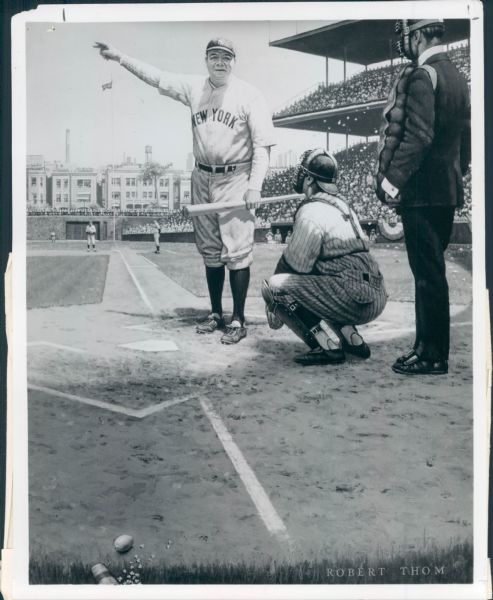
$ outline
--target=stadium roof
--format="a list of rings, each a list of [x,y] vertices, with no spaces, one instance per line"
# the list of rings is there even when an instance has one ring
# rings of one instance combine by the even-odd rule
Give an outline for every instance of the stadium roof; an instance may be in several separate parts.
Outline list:
[[[301,113],[288,116],[274,117],[273,122],[276,127],[283,127],[304,130],[354,135],[363,137],[377,135],[381,123],[382,111],[387,101],[381,100],[372,102],[329,109],[308,113]]]
[[[381,62],[398,57],[393,43],[395,36],[394,31],[395,19],[391,20],[354,20],[338,21],[320,28],[270,42],[270,46],[293,50],[306,53],[350,62],[365,65]],[[446,33],[443,43],[453,43],[469,37],[469,19],[451,19],[445,21]]]

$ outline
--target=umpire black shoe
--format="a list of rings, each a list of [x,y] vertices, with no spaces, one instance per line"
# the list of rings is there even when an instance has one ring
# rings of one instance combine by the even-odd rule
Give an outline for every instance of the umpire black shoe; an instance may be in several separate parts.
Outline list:
[[[320,365],[339,364],[345,362],[345,355],[343,349],[325,350],[321,348],[315,348],[304,354],[294,357],[294,361],[304,366]]]
[[[448,373],[448,364],[447,360],[435,361],[422,359],[416,354],[414,353],[404,361],[400,362],[398,358],[392,367],[393,371],[400,374],[411,375],[419,375],[432,374],[436,375]]]
[[[415,349],[413,348],[405,354],[396,359],[396,364],[401,363],[403,363],[410,359],[415,353]]]

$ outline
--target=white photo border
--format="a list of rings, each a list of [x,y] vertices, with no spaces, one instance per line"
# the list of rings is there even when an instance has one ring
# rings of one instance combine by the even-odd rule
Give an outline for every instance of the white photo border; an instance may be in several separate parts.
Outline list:
[[[10,407],[13,417],[12,437],[14,441],[9,458],[13,463],[13,519],[7,518],[5,539],[8,540],[13,527],[13,548],[6,542],[3,557],[3,592],[5,597],[17,600],[39,600],[119,598],[161,598],[194,599],[265,598],[280,599],[365,598],[369,600],[438,598],[478,600],[487,597],[488,575],[487,549],[489,404],[489,394],[486,358],[489,354],[488,297],[486,292],[484,206],[484,73],[482,4],[478,1],[462,2],[432,0],[403,2],[355,2],[237,3],[82,5],[41,6],[36,10],[16,15],[12,21],[13,205],[13,292],[12,312],[14,333],[13,354],[13,379],[10,383]],[[73,585],[28,585],[28,493],[26,325],[26,222],[25,179],[26,157],[26,42],[25,27],[27,22],[50,22],[54,23],[176,21],[195,21],[265,21],[340,20],[356,14],[361,19],[386,19],[409,18],[413,16],[470,19],[471,91],[472,109],[472,187],[474,191],[472,208],[473,246],[473,323],[474,487],[474,567],[472,584],[394,585],[354,585],[268,586],[188,585],[130,586],[126,587]]]

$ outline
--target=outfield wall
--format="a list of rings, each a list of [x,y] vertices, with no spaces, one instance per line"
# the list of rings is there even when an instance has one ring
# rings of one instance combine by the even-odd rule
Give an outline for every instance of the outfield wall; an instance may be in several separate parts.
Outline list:
[[[59,216],[27,216],[27,240],[49,240],[51,232],[54,231],[58,240],[77,239],[70,236],[76,224],[85,224],[89,222],[89,216],[63,215]],[[112,216],[93,216],[92,221],[99,227],[99,240],[113,240],[113,223],[115,224],[115,240],[153,241],[153,235],[148,233],[128,234],[122,232],[129,227],[143,225],[150,223],[154,220],[149,217],[136,217],[122,216],[116,217],[114,223]],[[455,222],[453,229],[451,243],[460,244],[470,244],[472,240],[470,225],[465,222]],[[194,243],[194,232],[170,232],[161,234],[161,242]],[[270,230],[266,228],[257,228],[255,232],[255,242],[259,243],[266,241],[266,233]],[[286,224],[274,224],[273,229],[278,228],[282,230],[283,238],[292,225]],[[377,242],[389,242],[380,234]],[[403,238],[397,242],[402,242]]]

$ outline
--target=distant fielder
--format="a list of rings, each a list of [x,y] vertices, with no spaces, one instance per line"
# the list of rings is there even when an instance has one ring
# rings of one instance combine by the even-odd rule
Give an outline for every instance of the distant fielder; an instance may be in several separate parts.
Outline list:
[[[387,296],[378,264],[369,252],[368,243],[354,212],[339,193],[336,183],[337,165],[336,159],[322,148],[304,152],[295,173],[293,182],[295,191],[306,195],[295,216],[292,236],[278,264],[274,275],[262,284],[262,295],[265,301],[269,326],[275,330],[285,324],[310,347],[310,351],[295,358],[296,362],[306,366],[344,363],[346,353],[365,359],[370,357],[370,349],[354,325],[370,322],[380,315],[386,304]]]
[[[151,225],[153,233],[155,245],[156,247],[155,253],[158,254],[160,253],[160,238],[161,228],[160,224],[156,219]]]
[[[90,221],[86,228],[87,242],[87,252],[89,252],[92,244],[92,247],[93,251],[96,251],[95,241],[96,235],[96,228],[92,221]]]
[[[211,333],[224,327],[222,297],[225,275],[225,265],[229,269],[233,303],[232,319],[221,339],[224,344],[235,344],[246,336],[244,309],[250,280],[255,219],[251,209],[260,198],[260,190],[268,168],[270,147],[274,145],[274,131],[271,115],[260,92],[249,84],[231,75],[237,56],[231,41],[219,37],[207,43],[205,59],[209,77],[184,75],[165,72],[127,56],[115,48],[104,43],[95,43],[104,58],[117,61],[131,73],[158,89],[160,93],[181,102],[190,108],[193,137],[193,147],[196,165],[192,175],[192,204],[245,200],[245,207],[221,213],[193,217],[196,245],[204,261],[211,304],[211,313],[204,322],[197,326],[197,333]]]

